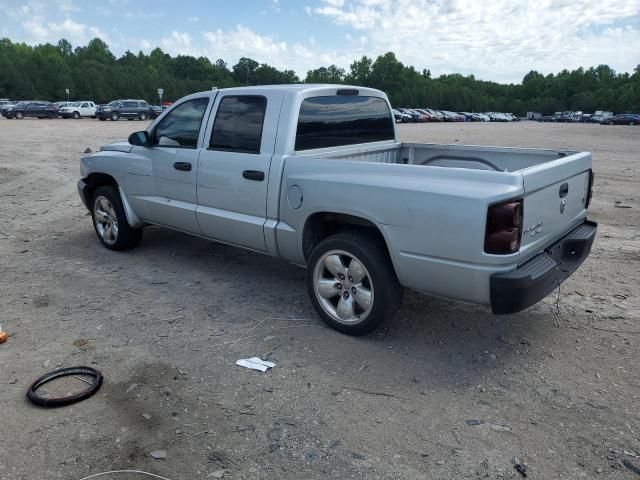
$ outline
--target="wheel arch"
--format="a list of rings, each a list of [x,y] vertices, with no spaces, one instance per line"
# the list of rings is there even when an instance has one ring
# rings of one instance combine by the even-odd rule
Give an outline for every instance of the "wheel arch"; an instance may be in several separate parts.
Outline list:
[[[86,201],[85,203],[91,210],[91,199],[96,189],[103,186],[113,186],[118,190],[128,222],[133,227],[139,227],[143,226],[143,222],[134,211],[129,202],[124,190],[114,177],[108,174],[100,172],[93,172],[84,179],[85,185],[82,193]]]
[[[88,175],[84,180],[86,184],[84,188],[83,194],[87,205],[91,205],[91,199],[95,191],[98,187],[111,185],[119,189],[118,183],[114,177],[108,174],[99,172],[93,172]]]
[[[302,233],[302,251],[305,262],[307,261],[314,247],[320,242],[331,235],[342,232],[359,232],[371,235],[380,240],[385,247],[393,266],[397,273],[391,252],[389,248],[389,243],[382,229],[373,221],[363,216],[331,211],[323,211],[313,213],[306,218]]]

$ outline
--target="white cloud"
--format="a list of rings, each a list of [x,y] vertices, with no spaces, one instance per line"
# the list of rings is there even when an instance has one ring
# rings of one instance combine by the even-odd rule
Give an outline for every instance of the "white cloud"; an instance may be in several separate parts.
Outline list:
[[[179,54],[196,56],[197,57],[203,55],[203,51],[194,45],[191,35],[189,33],[183,32],[172,31],[169,37],[161,38],[161,48],[168,53],[175,55]]]
[[[403,62],[421,68],[430,68],[435,74],[455,72],[475,73],[478,77],[506,81],[519,81],[531,68],[547,72],[556,72],[562,69],[606,63],[619,70],[629,71],[640,62],[640,50],[637,46],[637,40],[640,36],[637,19],[640,14],[640,0],[603,0],[561,1],[497,0],[490,2],[471,0],[434,1],[430,0],[320,0],[316,6],[306,10],[309,14],[328,19],[338,25],[362,32],[361,46],[367,45],[367,53],[373,56],[392,50]]]
[[[305,43],[289,43],[269,35],[261,35],[242,25],[238,25],[234,30],[227,31],[219,30],[204,33],[205,43],[205,55],[213,59],[223,58],[233,65],[242,57],[250,57],[261,63],[267,63],[279,69],[290,69],[296,71],[301,78],[305,78],[307,70],[329,64],[349,65],[357,54],[361,54],[357,42],[345,45],[345,49],[338,51],[320,48],[313,36]]]
[[[77,22],[68,18],[60,22],[46,22],[42,16],[38,15],[29,18],[21,23],[27,35],[27,41],[30,43],[43,43],[50,42],[54,43],[63,38],[68,40],[75,45],[83,44],[93,38],[98,37],[102,39],[106,42],[110,42],[108,35],[96,27]]]

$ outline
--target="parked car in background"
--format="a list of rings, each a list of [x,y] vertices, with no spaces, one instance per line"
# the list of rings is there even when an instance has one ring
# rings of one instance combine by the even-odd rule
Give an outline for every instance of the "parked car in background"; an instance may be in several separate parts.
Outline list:
[[[545,115],[536,120],[539,122],[555,122],[555,117],[551,115]]]
[[[614,116],[613,112],[609,111],[595,111],[594,114],[594,116],[601,118],[599,119],[602,120],[607,119]]]
[[[429,122],[433,121],[433,117],[432,116],[427,110],[419,108],[415,108],[417,109],[413,109],[422,115],[425,122]]]
[[[3,114],[3,113],[7,108],[12,107],[16,104],[15,103],[7,99],[4,99],[0,100],[0,115]]]
[[[415,122],[419,122],[420,120],[421,114],[418,113],[409,108],[397,108],[398,111],[405,114],[410,116],[412,120],[410,121]]]
[[[8,107],[2,111],[2,115],[9,119],[21,119],[25,117],[46,118],[52,119],[57,118],[58,114],[57,109],[52,103],[44,101],[23,101]]]
[[[70,105],[75,102],[67,101],[57,101],[59,102],[55,102],[52,104],[56,107],[55,108],[59,110],[60,108],[65,107]]]
[[[150,106],[151,110],[151,118],[156,118],[164,111],[169,107],[162,105],[152,105]]]
[[[96,106],[94,102],[90,101],[78,101],[62,107],[58,109],[58,114],[63,118],[73,118],[78,119],[82,117],[89,117],[96,118]]]
[[[592,123],[593,114],[582,114],[579,119],[579,122],[582,123]]]
[[[115,100],[104,106],[99,106],[96,111],[96,117],[102,121],[109,119],[112,121],[117,121],[121,118],[125,118],[129,120],[137,119],[142,120],[148,120],[153,114],[150,106],[145,100],[136,100],[129,99],[125,100]]]
[[[400,111],[396,109],[392,109],[392,114],[394,115],[394,119],[396,123],[405,123],[412,122],[412,118],[411,115],[401,112]]]
[[[438,111],[433,109],[427,108],[426,108],[422,110],[424,110],[429,113],[431,117],[431,121],[444,121],[444,116]]]
[[[602,120],[600,124],[611,125],[640,125],[640,114],[621,114]]]

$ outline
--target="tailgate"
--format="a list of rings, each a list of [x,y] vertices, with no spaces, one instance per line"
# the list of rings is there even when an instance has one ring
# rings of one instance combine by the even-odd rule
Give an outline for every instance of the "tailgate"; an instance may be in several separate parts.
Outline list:
[[[573,228],[585,218],[586,214],[585,206],[587,197],[591,165],[591,153],[581,152],[519,171],[523,177],[525,195],[523,211],[524,212],[523,231],[520,254],[522,262],[543,250]]]

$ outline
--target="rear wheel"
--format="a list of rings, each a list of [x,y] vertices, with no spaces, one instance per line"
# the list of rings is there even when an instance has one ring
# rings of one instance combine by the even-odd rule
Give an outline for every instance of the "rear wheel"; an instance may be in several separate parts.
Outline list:
[[[106,118],[104,117],[99,117],[99,120],[102,121],[106,121]]]
[[[402,298],[402,288],[398,281],[385,245],[380,239],[365,233],[340,233],[324,239],[314,248],[309,258],[307,268],[307,285],[308,293],[317,312],[326,323],[337,330],[350,335],[363,335],[372,331],[385,321],[393,318],[399,309]]]
[[[145,112],[141,112],[139,115],[139,120],[144,121],[148,119],[148,114]]]
[[[128,223],[119,193],[116,187],[112,186],[103,186],[96,189],[92,198],[92,207],[91,211],[95,230],[101,243],[108,249],[119,251],[134,248],[139,244],[142,236],[142,229],[131,227]]]
[[[110,120],[113,121],[118,121],[120,117],[119,113],[117,112],[112,112],[110,116]]]

